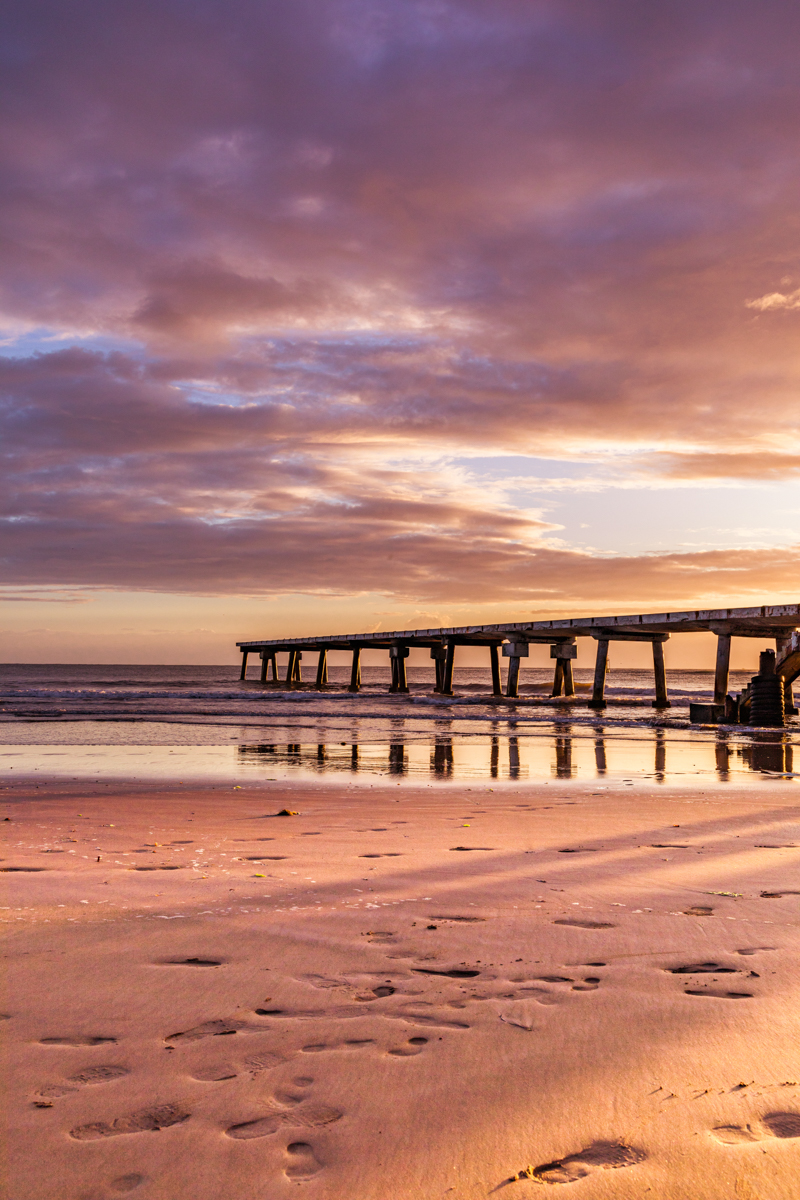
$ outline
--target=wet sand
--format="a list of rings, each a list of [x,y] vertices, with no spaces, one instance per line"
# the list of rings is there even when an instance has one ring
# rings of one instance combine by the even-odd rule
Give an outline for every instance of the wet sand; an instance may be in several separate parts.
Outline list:
[[[1,792],[3,933],[4,1191],[9,1200],[218,1199],[400,1200],[497,1196],[518,1200],[570,1184],[569,1196],[680,1200],[791,1200],[800,1180],[800,804],[791,781],[690,790],[639,784],[612,788],[556,782],[529,786],[351,787],[263,783],[246,787],[17,782]]]

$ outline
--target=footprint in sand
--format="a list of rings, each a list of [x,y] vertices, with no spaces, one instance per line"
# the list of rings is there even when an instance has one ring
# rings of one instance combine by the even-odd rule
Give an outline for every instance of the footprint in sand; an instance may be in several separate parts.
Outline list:
[[[143,1109],[108,1122],[96,1122],[76,1127],[70,1131],[70,1137],[77,1140],[94,1140],[143,1132],[155,1132],[185,1122],[192,1115],[179,1104],[167,1104],[147,1109]]]
[[[129,1068],[117,1065],[99,1065],[84,1070],[67,1078],[63,1084],[45,1085],[38,1090],[32,1101],[35,1107],[51,1107],[54,1100],[75,1092],[82,1086],[106,1083],[125,1076],[129,1074]]]
[[[432,915],[428,918],[432,921],[443,923],[472,923],[485,922],[486,918],[475,916],[454,916]]]
[[[736,968],[728,967],[723,966],[714,962],[702,962],[704,963],[689,964],[676,967],[664,968],[670,973],[677,975],[712,974],[723,974],[738,973]]]
[[[222,960],[196,957],[191,957],[184,959],[173,959],[163,960],[153,965],[164,966],[177,966],[196,967],[215,968],[222,965]]]
[[[684,990],[684,995],[731,999],[754,998],[752,993],[732,991],[728,991],[721,989],[706,988],[700,989],[692,989],[688,988]]]
[[[196,1067],[190,1074],[190,1078],[200,1082],[220,1082],[236,1078],[238,1074],[236,1067],[227,1063]]]
[[[618,1169],[635,1165],[645,1160],[645,1152],[618,1142],[596,1141],[589,1146],[574,1154],[534,1167],[528,1167],[511,1178],[509,1182],[518,1180],[531,1179],[548,1184],[566,1184],[578,1181],[597,1170]]]
[[[583,978],[583,980],[572,985],[572,991],[584,991],[597,990],[601,982],[601,978],[594,976],[588,976]]]
[[[116,1044],[117,1039],[114,1037],[75,1035],[74,1036],[56,1037],[46,1037],[40,1039],[39,1044],[50,1046],[83,1047],[112,1044]]]
[[[155,864],[153,865],[141,865],[128,868],[131,870],[139,872],[166,871],[173,871],[185,868],[179,864]]]
[[[433,1027],[437,1028],[462,1030],[471,1028],[468,1022],[450,1019],[435,1012],[420,1012],[404,1008],[399,1010],[392,1016],[406,1023]]]
[[[423,968],[411,968],[414,973],[432,976],[439,976],[458,979],[471,978],[479,976],[482,973],[476,969],[459,968],[445,969]]]
[[[245,1027],[243,1022],[221,1019],[215,1019],[204,1023],[196,1027],[170,1035],[164,1040],[169,1043],[184,1042],[191,1042],[214,1036],[224,1036],[236,1034],[239,1029]]]
[[[343,1111],[329,1106],[312,1102],[305,1102],[301,1099],[292,1098],[290,1102],[294,1107],[279,1109],[248,1121],[238,1123],[224,1130],[228,1137],[237,1140],[251,1140],[273,1134],[282,1127],[311,1128],[319,1128],[335,1123],[343,1117]],[[282,1102],[276,1097],[276,1103]]]
[[[317,1156],[310,1144],[303,1142],[291,1142],[286,1149],[287,1163],[283,1170],[289,1179],[300,1181],[311,1179],[322,1170],[323,1164]]]
[[[249,1074],[254,1080],[258,1075],[275,1068],[288,1060],[287,1056],[268,1051],[264,1051],[250,1056],[238,1065],[228,1060],[200,1064],[191,1070],[189,1077],[201,1082],[221,1082],[235,1078],[242,1074]]]
[[[227,1137],[237,1140],[250,1140],[274,1134],[282,1125],[282,1114],[274,1113],[264,1117],[236,1124],[224,1130]]]
[[[112,1180],[109,1185],[112,1191],[119,1194],[129,1193],[146,1181],[146,1177],[137,1173],[131,1173],[119,1176]]]
[[[687,976],[708,975],[716,976],[739,973],[736,968],[726,967],[714,962],[703,962],[665,969],[668,973]],[[753,993],[703,985],[694,987],[687,987],[683,990],[685,995],[730,999],[753,998]]]
[[[427,1038],[419,1036],[410,1038],[403,1046],[390,1049],[386,1052],[391,1056],[400,1057],[406,1057],[418,1055],[428,1042]]]
[[[342,1042],[328,1043],[316,1043],[306,1045],[300,1048],[302,1053],[319,1053],[336,1050],[341,1048],[348,1049],[361,1049],[375,1044],[375,1039],[368,1039],[349,1039]]]
[[[613,923],[609,922],[568,918],[555,919],[553,923],[557,925],[575,927],[585,929],[606,929],[616,927]]]
[[[559,993],[567,990],[578,991],[590,991],[597,990],[602,981],[600,977],[592,975],[576,978],[553,974],[530,978],[526,977],[518,977],[510,982],[533,985],[520,987],[519,992],[502,998],[513,999],[520,999],[520,993],[532,993],[539,1004],[556,1004],[562,998]],[[551,987],[543,988],[538,984],[547,984]],[[553,986],[557,988],[555,992],[549,989]]]
[[[532,1032],[539,1028],[539,1013],[536,1006],[549,1001],[537,999],[511,1000],[500,1005],[497,1010],[498,1019],[505,1024],[528,1033]]]
[[[710,1131],[716,1140],[728,1145],[760,1142],[770,1137],[783,1139],[800,1138],[800,1114],[792,1112],[779,1112],[766,1113],[760,1120],[751,1125],[738,1126],[734,1125],[716,1127]]]

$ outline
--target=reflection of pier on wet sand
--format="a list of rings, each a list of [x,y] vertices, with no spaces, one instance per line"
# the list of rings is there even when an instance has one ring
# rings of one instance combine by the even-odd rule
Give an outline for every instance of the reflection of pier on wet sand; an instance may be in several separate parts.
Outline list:
[[[663,644],[674,634],[712,632],[717,638],[713,708],[723,709],[728,695],[731,642],[733,637],[775,638],[776,646],[775,672],[781,681],[784,712],[795,713],[791,684],[800,673],[800,604],[604,617],[594,617],[378,633],[245,641],[237,643],[242,655],[241,679],[245,679],[249,654],[259,654],[261,662],[260,680],[291,686],[302,682],[301,662],[304,649],[318,655],[315,686],[321,689],[328,685],[327,652],[345,650],[352,654],[350,692],[358,692],[361,685],[361,652],[366,649],[387,649],[391,668],[391,693],[409,692],[406,663],[411,648],[428,648],[434,667],[434,692],[452,696],[457,647],[480,646],[488,648],[493,696],[503,696],[499,657],[508,659],[505,697],[518,697],[521,660],[528,657],[530,644],[548,644],[555,668],[551,697],[573,698],[575,694],[572,663],[577,655],[576,639],[587,636],[597,643],[594,682],[589,706],[599,710],[606,707],[605,689],[610,642],[646,642],[652,646],[655,696],[653,707],[669,708]],[[279,680],[277,653],[287,653],[284,680]],[[712,719],[721,719],[723,714],[717,711]]]
[[[787,777],[793,774],[793,743],[788,732],[763,730],[733,737],[724,731],[702,740],[669,739],[665,730],[656,728],[647,739],[626,740],[615,730],[609,738],[602,725],[576,730],[568,723],[546,736],[493,735],[489,740],[466,740],[438,732],[433,743],[396,740],[388,743],[300,743],[240,744],[236,754],[242,765],[261,766],[319,776],[366,775],[405,778],[417,782],[426,776],[439,781],[494,780],[527,781],[549,775],[553,779],[601,779],[614,776],[647,777],[661,783],[675,781],[676,777],[705,774],[727,783],[736,774],[755,772]]]

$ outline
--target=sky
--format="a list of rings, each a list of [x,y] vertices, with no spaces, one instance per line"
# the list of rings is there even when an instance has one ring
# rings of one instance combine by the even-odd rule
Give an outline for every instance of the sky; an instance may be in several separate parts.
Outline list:
[[[800,597],[800,357],[800,67],[800,6],[771,0],[363,0],[72,0],[6,0],[0,44],[2,279],[0,286],[1,617],[6,661],[232,662],[235,639],[795,601]]]

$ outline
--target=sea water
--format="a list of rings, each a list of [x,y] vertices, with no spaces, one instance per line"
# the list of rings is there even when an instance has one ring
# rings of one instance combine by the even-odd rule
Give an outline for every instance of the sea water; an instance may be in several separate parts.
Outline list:
[[[453,698],[434,694],[432,669],[410,667],[408,694],[389,694],[389,669],[364,667],[360,693],[348,693],[349,668],[331,666],[327,689],[259,682],[257,661],[243,682],[236,666],[182,666],[0,665],[0,774],[9,777],[180,778],[300,779],[366,781],[498,781],[651,779],[656,782],[696,782],[699,774],[724,781],[767,776],[791,782],[800,726],[793,720],[785,730],[754,731],[691,727],[689,700],[711,700],[714,677],[706,671],[670,670],[667,675],[672,708],[653,710],[653,676],[646,670],[610,670],[606,692],[608,707],[600,713],[588,708],[592,670],[575,670],[575,700],[550,700],[551,670],[524,668],[518,701],[492,698],[488,669],[456,669]],[[730,690],[741,690],[749,680],[749,672],[733,672]]]

